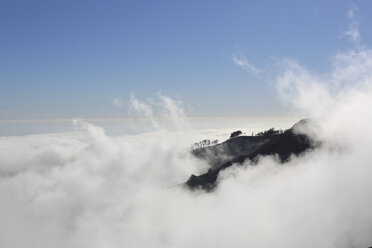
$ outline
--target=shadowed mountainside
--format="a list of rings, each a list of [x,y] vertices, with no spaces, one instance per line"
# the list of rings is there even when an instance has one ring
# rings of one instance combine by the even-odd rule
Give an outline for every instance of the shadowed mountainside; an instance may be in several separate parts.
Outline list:
[[[277,156],[282,164],[289,160],[292,155],[298,155],[309,149],[313,149],[317,146],[310,139],[307,135],[301,134],[297,134],[295,130],[299,125],[309,125],[310,121],[308,120],[302,120],[298,122],[291,128],[282,133],[273,135],[263,136],[241,136],[230,139],[222,143],[213,146],[196,149],[192,151],[192,154],[198,158],[206,160],[211,166],[207,173],[197,176],[191,175],[185,184],[192,189],[203,189],[208,191],[213,189],[216,185],[217,178],[220,171],[233,165],[234,164],[242,164],[244,161],[249,160],[253,162],[253,166],[259,156],[272,155],[277,155]]]

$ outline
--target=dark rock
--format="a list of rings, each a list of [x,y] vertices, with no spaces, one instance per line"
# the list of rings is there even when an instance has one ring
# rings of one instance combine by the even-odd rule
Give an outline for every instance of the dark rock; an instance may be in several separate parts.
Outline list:
[[[220,144],[214,146],[197,149],[191,152],[198,158],[206,160],[211,166],[207,173],[197,176],[193,175],[187,180],[186,185],[192,189],[201,189],[209,191],[213,189],[217,186],[216,182],[220,171],[233,165],[234,164],[241,164],[247,160],[250,160],[254,166],[259,156],[276,155],[281,163],[285,163],[293,156],[297,156],[306,151],[317,147],[319,144],[313,141],[306,135],[297,133],[298,126],[301,125],[308,124],[309,120],[302,120],[283,133],[267,136],[240,136],[233,139],[230,139]]]

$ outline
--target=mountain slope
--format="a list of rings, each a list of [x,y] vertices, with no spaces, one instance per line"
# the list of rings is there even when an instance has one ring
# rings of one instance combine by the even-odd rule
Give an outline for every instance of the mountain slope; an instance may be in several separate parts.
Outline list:
[[[315,148],[316,145],[312,143],[308,136],[296,133],[294,128],[305,123],[309,124],[307,120],[302,120],[294,125],[291,129],[279,134],[267,136],[242,136],[230,139],[220,144],[210,147],[197,149],[192,152],[198,158],[206,160],[211,166],[207,173],[197,176],[191,175],[185,184],[192,189],[200,188],[206,190],[210,190],[215,187],[217,178],[220,171],[233,165],[234,164],[241,164],[247,160],[255,161],[260,156],[273,155],[277,155],[281,163],[285,163],[291,156],[300,154],[309,149]]]

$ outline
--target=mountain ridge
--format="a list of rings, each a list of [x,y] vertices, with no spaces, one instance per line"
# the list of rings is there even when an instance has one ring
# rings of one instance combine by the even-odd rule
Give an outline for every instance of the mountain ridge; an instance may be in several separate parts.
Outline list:
[[[297,156],[306,151],[316,148],[319,144],[315,142],[307,135],[303,133],[298,133],[299,127],[309,127],[309,125],[313,125],[313,121],[309,119],[303,119],[296,123],[289,129],[277,134],[272,135],[252,136],[240,136],[229,139],[219,144],[212,146],[200,148],[193,150],[192,154],[198,158],[206,161],[211,165],[207,172],[198,176],[194,175],[191,175],[185,184],[189,189],[202,189],[208,191],[213,190],[217,185],[217,180],[219,172],[233,165],[234,164],[241,165],[247,160],[251,161],[253,166],[257,163],[257,159],[261,156],[276,155],[281,163],[285,163],[293,156]]]

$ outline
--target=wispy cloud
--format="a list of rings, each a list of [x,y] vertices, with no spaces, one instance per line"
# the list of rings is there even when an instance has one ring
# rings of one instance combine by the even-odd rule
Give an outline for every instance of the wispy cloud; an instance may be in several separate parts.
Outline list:
[[[350,21],[348,28],[344,33],[347,37],[348,35],[352,41],[356,43],[359,43],[360,39],[359,24],[359,22],[356,17],[356,13],[358,10],[358,8],[354,5],[352,5],[347,14],[347,16]]]
[[[234,63],[244,69],[252,72],[257,74],[263,71],[259,69],[251,63],[244,57],[239,57],[233,56],[233,58],[232,58]]]
[[[123,102],[119,99],[117,98],[116,97],[113,101],[113,103],[116,107],[121,108],[125,107],[124,106]]]
[[[158,121],[162,119],[170,120],[174,124],[176,128],[185,128],[187,125],[186,117],[185,113],[183,109],[182,102],[166,96],[159,92],[157,95],[158,100],[148,99],[150,100],[144,101],[137,99],[132,93],[130,96],[129,103],[128,105],[130,114],[136,117],[140,117],[148,119],[152,122],[153,126],[157,129],[160,127]]]
[[[355,12],[359,9],[354,5],[352,5],[347,14],[348,19],[349,18],[353,18],[355,16]]]

